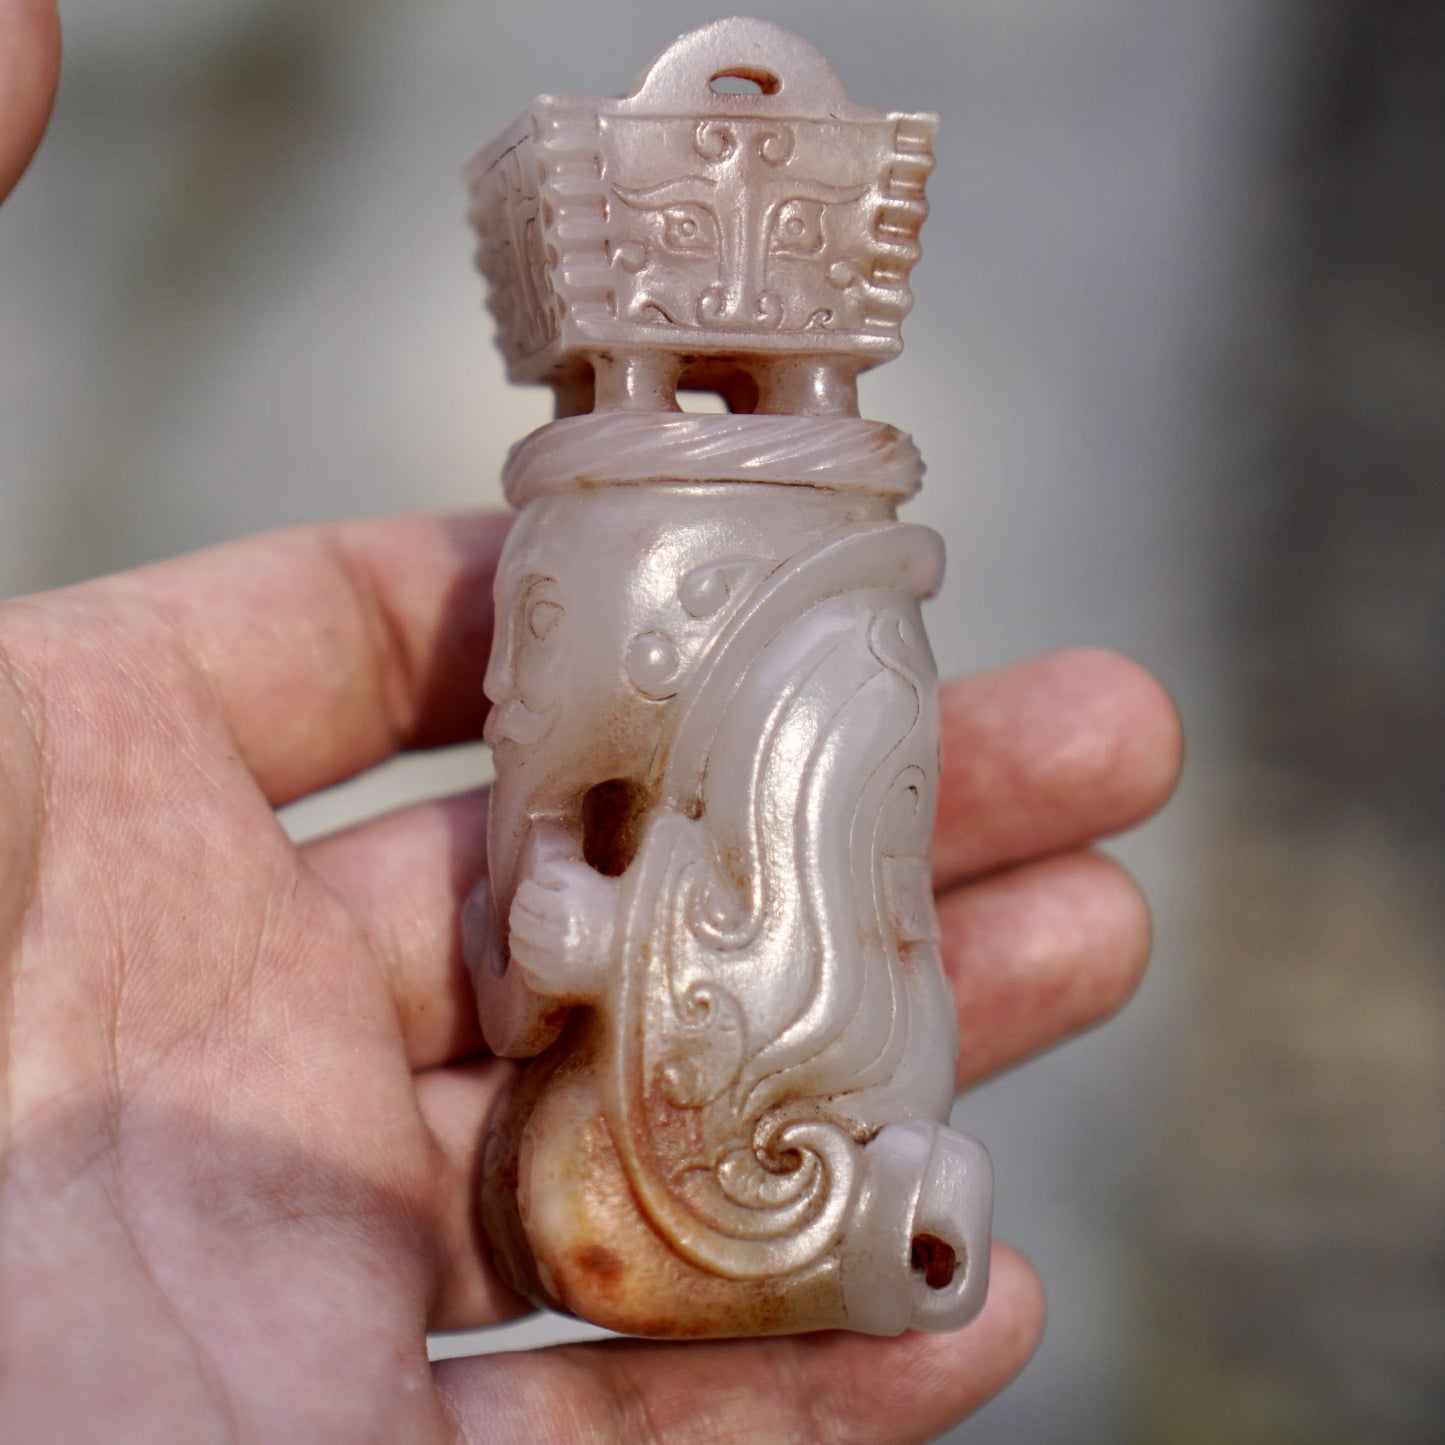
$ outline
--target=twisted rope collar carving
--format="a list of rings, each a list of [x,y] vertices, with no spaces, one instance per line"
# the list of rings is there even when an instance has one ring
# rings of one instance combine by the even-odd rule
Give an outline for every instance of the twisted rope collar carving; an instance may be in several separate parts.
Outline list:
[[[541,495],[597,486],[654,483],[750,482],[809,486],[905,500],[919,489],[925,466],[910,436],[884,423],[852,418],[781,415],[732,415],[611,412],[570,417],[539,428],[513,447],[502,473],[507,500],[516,508]]]

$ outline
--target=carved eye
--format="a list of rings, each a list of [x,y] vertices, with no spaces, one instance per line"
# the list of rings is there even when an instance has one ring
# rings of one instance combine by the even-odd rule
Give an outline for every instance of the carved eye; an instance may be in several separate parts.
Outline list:
[[[783,201],[774,214],[771,227],[770,248],[774,253],[812,254],[822,250],[824,240],[822,226],[823,205],[819,202],[798,198]]]
[[[713,217],[703,206],[687,204],[667,207],[663,212],[663,241],[665,246],[674,251],[689,252],[711,252],[717,249],[717,234]]]
[[[552,632],[563,617],[565,609],[556,601],[543,597],[532,600],[527,607],[526,622],[528,632],[536,640],[543,640]]]

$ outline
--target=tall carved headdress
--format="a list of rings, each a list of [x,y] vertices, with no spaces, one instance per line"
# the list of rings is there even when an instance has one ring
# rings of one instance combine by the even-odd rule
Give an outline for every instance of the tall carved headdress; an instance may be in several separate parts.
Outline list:
[[[619,357],[710,387],[757,361],[826,360],[829,372],[844,380],[901,352],[900,322],[913,304],[908,275],[917,260],[936,115],[882,112],[852,103],[825,60],[808,43],[764,21],[725,19],[686,36],[656,59],[624,100],[541,97],[468,167],[481,268],[489,281],[500,345],[514,382],[544,381],[585,394],[592,372],[625,400]],[[756,85],[754,94],[715,89],[731,78]],[[796,411],[782,399],[762,411]]]

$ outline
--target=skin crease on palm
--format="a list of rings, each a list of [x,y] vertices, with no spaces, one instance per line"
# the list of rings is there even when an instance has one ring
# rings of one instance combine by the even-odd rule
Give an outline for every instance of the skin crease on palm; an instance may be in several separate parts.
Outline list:
[[[490,581],[506,520],[484,517],[391,519],[285,532],[0,607],[0,1439],[31,1442],[659,1440],[880,1441],[928,1439],[980,1406],[1024,1366],[1043,1328],[1042,1292],[1027,1264],[1000,1245],[986,1312],[961,1334],[880,1339],[843,1334],[699,1344],[605,1343],[428,1365],[424,1331],[500,1322],[525,1308],[489,1270],[473,1209],[477,1142],[511,1067],[484,1057],[458,945],[460,903],[485,866],[483,794],[415,806],[297,849],[272,810],[408,749],[477,737],[482,720],[478,670],[491,634]],[[1134,664],[1108,653],[1075,650],[946,685],[944,769],[935,862],[946,964],[963,1000],[960,1086],[1000,1070],[1111,1014],[1135,988],[1148,951],[1148,911],[1130,879],[1088,844],[1150,815],[1172,791],[1181,758],[1178,722],[1164,691]],[[22,173],[44,129],[60,61],[57,18],[43,0],[0,0],[0,192]]]

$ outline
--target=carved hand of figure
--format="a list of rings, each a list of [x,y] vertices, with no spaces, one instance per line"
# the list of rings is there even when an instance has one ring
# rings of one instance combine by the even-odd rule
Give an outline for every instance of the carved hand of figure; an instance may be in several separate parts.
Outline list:
[[[512,965],[521,969],[532,989],[549,997],[580,1002],[595,998],[611,955],[619,884],[580,861],[548,857],[518,886],[509,915],[509,949]]]
[[[698,1439],[827,1441],[928,1439],[983,1403],[1023,1366],[1042,1328],[1040,1289],[1024,1261],[1000,1245],[987,1308],[960,1334],[879,1338],[845,1333],[693,1344],[609,1342],[428,1364],[424,1331],[496,1324],[524,1307],[498,1280],[479,1241],[474,1204],[480,1140],[516,1066],[485,1056],[459,938],[462,904],[485,865],[483,794],[422,803],[298,847],[273,810],[407,751],[476,738],[483,720],[475,666],[489,646],[492,574],[506,522],[488,517],[359,523],[282,533],[0,608],[0,1440],[437,1442]],[[1163,691],[1131,662],[1094,652],[1059,654],[946,687],[940,819],[933,857],[945,966],[966,1001],[960,1087],[1007,1066],[1110,1014],[1133,990],[1148,950],[1147,913],[1132,883],[1089,842],[1147,817],[1172,789],[1180,759],[1177,722]],[[17,175],[39,131],[58,55],[53,16],[39,0],[0,0],[1,179]]]

